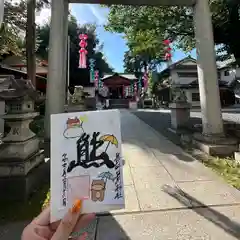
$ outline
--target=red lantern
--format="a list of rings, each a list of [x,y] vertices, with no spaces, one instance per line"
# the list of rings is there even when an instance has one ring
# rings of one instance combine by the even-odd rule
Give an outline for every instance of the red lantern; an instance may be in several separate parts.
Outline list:
[[[86,42],[88,38],[89,37],[85,34],[80,34],[79,37],[80,41],[79,46],[80,46],[79,55],[80,53],[79,58],[79,68],[84,68],[88,67],[86,65],[86,57],[87,53],[88,53],[86,49],[87,45],[87,42]]]
[[[170,45],[171,41],[167,39],[162,42],[166,45]]]
[[[165,45],[166,45],[164,58],[166,61],[170,61],[172,57],[171,50],[172,52],[172,48],[168,45],[170,45],[171,41],[167,39],[168,40],[164,40],[163,43]]]
[[[165,54],[165,60],[169,61],[170,59],[171,61],[172,55],[172,54],[168,52],[166,53]]]

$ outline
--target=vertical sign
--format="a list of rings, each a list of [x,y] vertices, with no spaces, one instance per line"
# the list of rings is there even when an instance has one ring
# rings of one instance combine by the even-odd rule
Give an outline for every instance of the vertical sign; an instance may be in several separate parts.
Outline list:
[[[90,65],[90,81],[92,84],[95,80],[95,73],[94,69],[95,65],[95,60],[93,59],[89,59]]]
[[[134,96],[137,97],[137,93],[138,87],[137,86],[137,82],[135,82],[134,85]]]
[[[145,70],[143,78],[144,83],[144,87],[146,91],[148,87],[148,74],[147,70]]]
[[[97,69],[95,72],[95,88],[98,89],[99,89],[99,72]]]

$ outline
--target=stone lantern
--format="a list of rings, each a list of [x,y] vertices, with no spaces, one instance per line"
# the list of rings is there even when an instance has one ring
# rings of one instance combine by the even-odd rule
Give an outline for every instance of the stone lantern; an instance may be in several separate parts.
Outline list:
[[[74,91],[74,92],[69,98],[68,105],[64,107],[66,112],[71,112],[82,111],[86,110],[85,102],[84,97],[84,90],[82,86],[75,86]]]
[[[42,183],[42,179],[47,179],[43,169],[47,166],[45,165],[43,151],[39,151],[39,140],[35,134],[30,130],[29,125],[38,114],[38,113],[34,111],[34,104],[37,94],[30,81],[22,80],[18,80],[11,78],[6,80],[6,86],[8,87],[0,92],[0,100],[5,100],[5,114],[1,118],[5,120],[5,125],[9,128],[8,132],[4,134],[2,145],[0,147],[0,189],[3,194],[1,196],[7,199],[26,199],[33,189],[35,189],[39,183]]]
[[[185,93],[179,88],[173,85],[173,94],[174,98],[172,103],[168,106],[171,110],[171,128],[176,131],[179,130],[183,129],[188,127],[190,118],[190,109],[191,105],[187,102],[187,99]]]

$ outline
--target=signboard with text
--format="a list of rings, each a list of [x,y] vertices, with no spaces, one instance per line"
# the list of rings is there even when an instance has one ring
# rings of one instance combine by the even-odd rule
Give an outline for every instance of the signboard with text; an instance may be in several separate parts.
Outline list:
[[[55,114],[51,116],[51,221],[55,221],[61,219],[76,199],[86,199],[83,203],[82,213],[101,212],[124,208],[124,195],[123,188],[122,165],[121,139],[120,122],[120,115],[118,110],[105,110],[103,111],[97,111],[73,113]]]

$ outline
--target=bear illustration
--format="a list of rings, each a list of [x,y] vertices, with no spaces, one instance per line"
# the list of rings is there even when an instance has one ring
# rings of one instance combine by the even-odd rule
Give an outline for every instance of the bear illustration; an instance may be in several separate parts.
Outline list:
[[[103,202],[102,201],[104,200],[105,192],[105,184],[104,180],[94,180],[92,181],[91,190],[91,197],[92,201],[96,202],[97,201]]]

